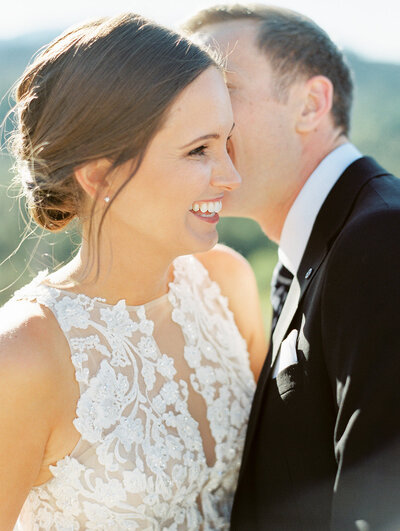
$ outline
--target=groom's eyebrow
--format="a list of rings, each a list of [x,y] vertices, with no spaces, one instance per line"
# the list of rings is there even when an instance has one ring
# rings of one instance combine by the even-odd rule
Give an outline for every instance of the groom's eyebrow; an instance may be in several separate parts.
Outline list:
[[[187,144],[181,147],[180,149],[183,149],[188,147],[200,141],[210,139],[219,139],[221,135],[217,134],[207,134],[209,135],[204,135],[197,138],[193,140]],[[235,125],[235,123],[233,123],[232,127],[229,133],[229,135],[231,134],[233,129]]]

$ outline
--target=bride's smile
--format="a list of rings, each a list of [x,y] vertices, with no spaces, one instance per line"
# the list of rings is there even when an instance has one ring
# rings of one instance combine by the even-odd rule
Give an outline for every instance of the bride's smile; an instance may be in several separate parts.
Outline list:
[[[181,93],[171,107],[164,125],[149,144],[143,160],[137,172],[111,205],[108,222],[106,216],[103,230],[105,237],[112,231],[112,244],[115,250],[122,249],[129,238],[131,253],[137,246],[153,248],[155,253],[171,259],[181,254],[208,250],[217,243],[218,235],[216,229],[224,194],[239,187],[241,180],[227,152],[226,146],[233,127],[233,119],[228,92],[221,74],[216,68],[210,68],[202,74]],[[131,165],[129,161],[114,177],[109,192],[111,196],[127,178]]]

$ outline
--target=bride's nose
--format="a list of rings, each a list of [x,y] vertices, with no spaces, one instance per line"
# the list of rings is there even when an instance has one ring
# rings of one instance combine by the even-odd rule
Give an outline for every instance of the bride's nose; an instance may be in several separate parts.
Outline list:
[[[224,163],[218,166],[213,173],[211,180],[211,185],[218,188],[229,191],[232,191],[238,188],[241,184],[242,180],[240,176],[232,162],[228,154]]]

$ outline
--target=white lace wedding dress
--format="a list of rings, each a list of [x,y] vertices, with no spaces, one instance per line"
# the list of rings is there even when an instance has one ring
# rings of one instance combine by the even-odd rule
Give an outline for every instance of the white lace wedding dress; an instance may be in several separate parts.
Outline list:
[[[52,310],[68,341],[80,393],[74,424],[81,437],[73,452],[50,467],[54,477],[41,486],[32,489],[23,507],[17,526],[24,531],[53,530],[61,531],[90,530],[205,530],[228,529],[231,507],[238,474],[248,417],[255,384],[250,370],[246,345],[239,333],[225,298],[199,261],[190,255],[174,260],[175,276],[166,295],[141,306],[127,306],[123,300],[112,306],[97,298],[93,299],[51,287],[43,283],[45,273],[14,295],[16,299],[35,300]]]

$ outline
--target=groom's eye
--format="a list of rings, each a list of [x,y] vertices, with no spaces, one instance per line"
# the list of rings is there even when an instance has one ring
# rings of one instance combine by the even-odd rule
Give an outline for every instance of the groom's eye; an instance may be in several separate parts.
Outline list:
[[[207,147],[206,145],[202,145],[194,149],[189,152],[189,156],[200,156],[205,155],[205,151],[206,151]]]
[[[229,154],[230,151],[230,143],[232,136],[231,134],[227,139],[226,144],[226,149]]]

